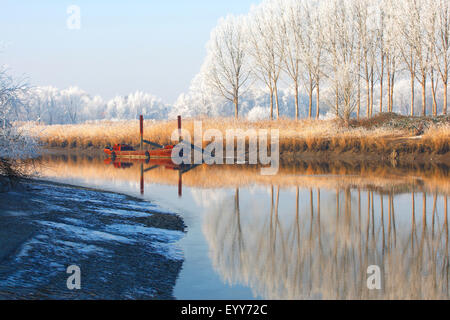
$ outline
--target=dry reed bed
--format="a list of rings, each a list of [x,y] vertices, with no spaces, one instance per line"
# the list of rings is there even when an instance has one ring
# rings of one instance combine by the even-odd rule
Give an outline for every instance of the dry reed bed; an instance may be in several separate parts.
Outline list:
[[[237,120],[228,118],[212,119],[197,119],[202,121],[203,132],[208,129],[216,129],[222,132],[224,137],[226,129],[240,129],[244,130],[255,129],[278,129],[280,137],[280,152],[330,151],[341,152],[349,151],[358,152],[378,152],[389,153],[393,151],[412,153],[421,152],[444,154],[450,152],[450,126],[448,117],[442,117],[435,122],[426,118],[411,118],[388,114],[368,120],[354,121],[347,125],[335,120],[305,120],[297,121],[286,119],[271,121],[252,122],[245,120]],[[134,120],[127,121],[104,121],[74,125],[28,126],[30,131],[49,147],[76,148],[99,148],[117,143],[125,143],[135,145],[139,142],[139,122]],[[158,121],[146,120],[144,138],[165,145],[173,143],[170,139],[177,127],[176,121]],[[195,119],[183,120],[183,127],[193,135]]]

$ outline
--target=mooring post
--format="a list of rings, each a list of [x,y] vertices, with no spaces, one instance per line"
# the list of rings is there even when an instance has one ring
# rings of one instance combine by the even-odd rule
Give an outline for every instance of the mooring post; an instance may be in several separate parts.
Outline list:
[[[140,149],[142,152],[143,148],[143,115],[140,115]]]
[[[179,142],[181,142],[181,117],[179,114],[177,118],[178,122],[178,130],[179,138]]]
[[[182,173],[180,169],[178,172],[178,196],[181,197],[182,197]]]
[[[144,168],[142,163],[141,162],[140,173],[140,194],[143,195],[144,193]]]

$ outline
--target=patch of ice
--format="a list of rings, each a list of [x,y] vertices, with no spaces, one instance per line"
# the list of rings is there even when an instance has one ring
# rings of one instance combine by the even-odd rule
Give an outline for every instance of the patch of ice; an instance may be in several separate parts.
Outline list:
[[[66,217],[61,220],[63,220],[70,223],[77,225],[81,225],[83,222],[81,220],[73,218]]]
[[[34,248],[32,247],[34,246],[42,244],[44,243],[40,241],[39,240],[34,238],[35,239],[32,239],[23,244],[19,252],[16,256],[16,259],[19,259],[28,256],[29,251]]]
[[[130,202],[122,203],[126,208],[142,210],[147,210],[152,209],[150,210],[154,211],[154,209],[158,208],[157,206],[149,202],[145,201],[143,202]]]
[[[114,224],[107,227],[107,231],[114,232],[121,234],[125,234],[137,236],[142,235],[149,236],[153,241],[149,243],[153,251],[164,256],[168,259],[173,260],[183,260],[184,256],[181,247],[178,246],[176,242],[180,240],[184,235],[184,233],[180,231],[163,229],[141,226],[143,225],[134,225]]]
[[[62,230],[66,232],[76,238],[88,241],[116,241],[126,243],[134,243],[134,240],[130,239],[120,236],[100,231],[93,230],[86,228],[77,226],[73,226],[61,223],[52,222],[48,221],[36,221],[39,223],[46,226]]]
[[[122,209],[116,209],[103,208],[95,210],[100,213],[110,214],[123,216],[132,217],[148,217],[152,215],[152,214],[144,212],[135,211]]]
[[[27,216],[30,214],[28,213],[23,211],[19,211],[5,210],[6,211],[2,211],[2,214],[9,216],[17,217],[22,216]]]
[[[172,243],[153,242],[151,245],[155,252],[162,255],[166,257],[170,260],[183,260],[184,258],[183,250],[182,249],[178,244]]]
[[[59,244],[71,248],[71,250],[74,250],[82,254],[88,255],[91,254],[97,254],[101,253],[103,255],[112,253],[111,251],[95,245],[91,245],[83,243],[77,243],[69,241],[63,241],[61,240],[56,242]]]
[[[49,267],[54,268],[60,270],[65,270],[65,266],[62,265],[62,264],[55,262],[50,262]]]
[[[180,240],[184,235],[184,233],[180,231],[174,230],[161,229],[152,227],[147,227],[140,225],[118,224],[113,224],[106,227],[106,230],[119,233],[120,234],[143,234],[152,236],[152,238],[160,242],[167,242],[171,243]]]

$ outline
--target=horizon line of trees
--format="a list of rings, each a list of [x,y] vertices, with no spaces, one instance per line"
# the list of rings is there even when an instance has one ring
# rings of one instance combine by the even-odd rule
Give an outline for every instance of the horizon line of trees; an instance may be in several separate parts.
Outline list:
[[[10,102],[12,106],[9,111],[9,118],[13,121],[30,121],[48,125],[59,124],[74,124],[94,120],[125,120],[136,119],[142,114],[148,119],[166,119],[170,107],[154,95],[139,91],[123,96],[119,95],[105,101],[100,95],[92,96],[83,90],[77,87],[71,87],[64,89],[60,89],[50,86],[43,87],[28,87],[19,94],[16,99]]]
[[[339,117],[348,119],[354,114],[359,120],[365,109],[365,116],[370,117],[376,112],[392,112],[394,107],[394,89],[398,80],[409,76],[410,86],[410,99],[409,114],[413,116],[419,113],[415,104],[415,88],[417,82],[421,89],[421,115],[426,116],[430,107],[432,115],[447,114],[447,94],[450,59],[450,5],[448,0],[401,0],[397,1],[383,0],[267,0],[251,8],[249,14],[242,16],[231,15],[221,19],[212,33],[207,48],[207,56],[198,77],[196,88],[201,88],[204,92],[218,96],[233,104],[235,118],[239,115],[240,99],[249,90],[259,87],[265,88],[269,96],[270,119],[280,118],[279,88],[282,81],[293,87],[295,98],[295,119],[299,118],[300,111],[299,92],[303,90],[308,95],[307,112],[308,118],[319,117],[323,87],[330,93],[323,97],[324,103]],[[378,106],[374,104],[375,89],[379,90]],[[427,92],[431,88],[431,106],[428,106]],[[317,108],[313,115],[313,99]],[[442,97],[436,96],[442,90]]]

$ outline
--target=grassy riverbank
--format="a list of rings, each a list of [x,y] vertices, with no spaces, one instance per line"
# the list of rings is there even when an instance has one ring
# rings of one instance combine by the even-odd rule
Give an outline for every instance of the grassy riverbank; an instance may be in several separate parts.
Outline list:
[[[216,129],[222,132],[224,138],[226,129],[240,129],[244,130],[255,129],[278,129],[280,138],[280,154],[282,159],[289,160],[299,158],[320,156],[331,160],[335,158],[382,159],[389,159],[396,160],[400,158],[406,160],[445,161],[449,158],[450,148],[450,116],[430,117],[408,117],[390,113],[378,115],[370,119],[352,120],[348,125],[336,120],[306,120],[296,121],[288,119],[282,119],[275,121],[250,122],[246,120],[224,119],[201,119],[203,132],[208,129]],[[130,121],[108,121],[71,125],[31,125],[31,131],[46,147],[72,149],[100,149],[107,145],[121,142],[136,145],[139,141],[139,123],[135,120]],[[177,127],[176,121],[156,121],[146,120],[144,138],[164,145],[174,143],[170,139],[172,134]],[[194,119],[183,120],[183,128],[194,134]]]

